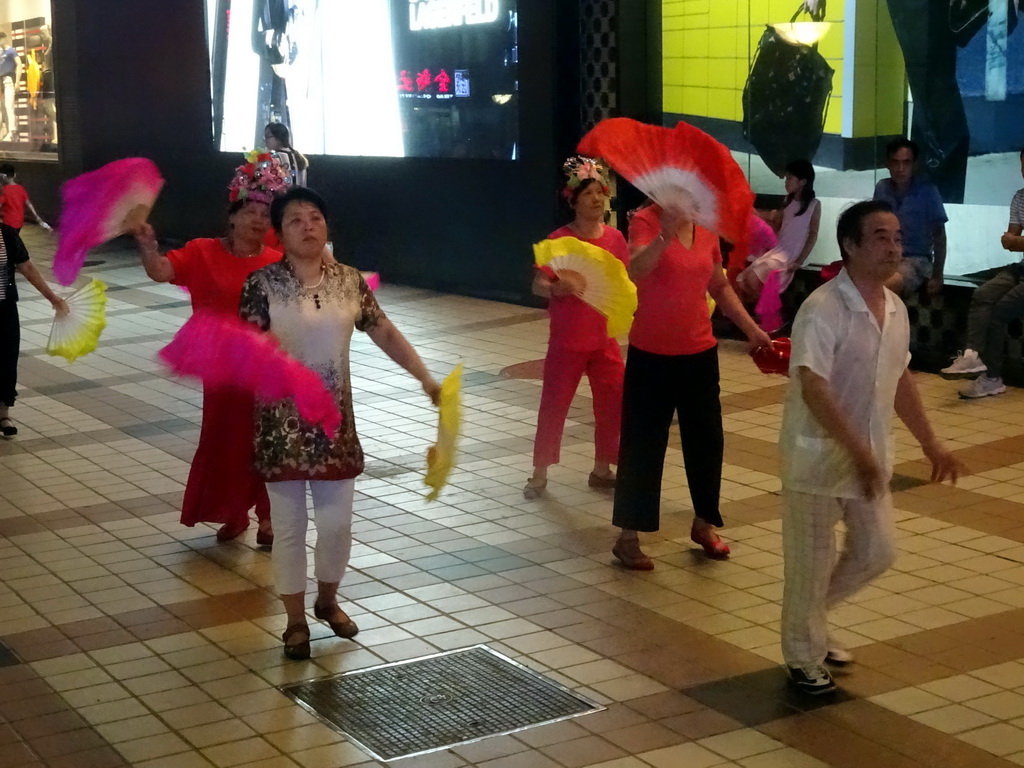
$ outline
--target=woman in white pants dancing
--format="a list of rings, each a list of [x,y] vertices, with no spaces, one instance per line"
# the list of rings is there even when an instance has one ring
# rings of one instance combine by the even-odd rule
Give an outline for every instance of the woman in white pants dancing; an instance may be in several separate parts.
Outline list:
[[[273,564],[276,585],[289,619],[283,636],[285,656],[300,660],[310,657],[310,632],[305,615],[307,506],[305,489],[311,489],[317,533],[313,566],[319,589],[312,609],[315,617],[327,622],[338,637],[352,638],[359,629],[338,604],[337,591],[350,555],[354,478],[363,471],[363,454],[355,428],[349,371],[349,348],[353,329],[363,331],[390,357],[419,381],[435,405],[441,389],[410,344],[387,318],[357,270],[339,263],[326,263],[322,256],[327,239],[326,205],[311,189],[296,187],[273,201],[270,218],[285,251],[283,260],[252,273],[243,288],[240,315],[277,338],[285,351],[319,374],[337,399],[342,415],[341,427],[333,436],[300,417],[291,398],[256,406],[256,465],[267,484],[275,533]]]

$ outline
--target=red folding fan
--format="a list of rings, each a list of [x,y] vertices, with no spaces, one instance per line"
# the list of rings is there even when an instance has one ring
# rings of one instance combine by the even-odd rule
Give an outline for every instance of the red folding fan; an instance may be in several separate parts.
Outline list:
[[[754,195],[742,170],[727,148],[707,134],[681,121],[674,129],[645,124],[628,118],[609,118],[598,123],[579,143],[577,151],[588,156],[602,158],[619,174],[662,207],[678,209],[701,226],[715,232],[745,252],[749,220],[753,213]]]

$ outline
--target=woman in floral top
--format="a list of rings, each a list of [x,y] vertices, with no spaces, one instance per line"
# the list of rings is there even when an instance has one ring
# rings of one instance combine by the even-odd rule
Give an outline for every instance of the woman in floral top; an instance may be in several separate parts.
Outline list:
[[[294,659],[308,658],[310,633],[305,614],[306,554],[306,486],[310,486],[318,535],[313,558],[319,587],[313,615],[329,624],[337,636],[352,638],[359,628],[337,604],[337,590],[350,556],[354,478],[363,471],[363,455],[355,428],[349,372],[349,349],[353,328],[363,331],[397,363],[415,377],[435,404],[441,390],[409,343],[382,311],[358,271],[342,264],[328,264],[321,258],[327,239],[325,202],[308,188],[294,188],[271,204],[271,220],[285,250],[284,260],[252,273],[243,287],[240,315],[277,338],[285,351],[319,374],[336,397],[342,414],[342,427],[332,436],[300,417],[291,399],[256,406],[256,469],[267,480],[275,538],[273,561],[276,585],[289,617],[284,635],[285,655]]]

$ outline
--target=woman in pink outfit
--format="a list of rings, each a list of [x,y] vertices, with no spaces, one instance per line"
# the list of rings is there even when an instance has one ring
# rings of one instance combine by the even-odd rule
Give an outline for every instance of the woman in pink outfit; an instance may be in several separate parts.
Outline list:
[[[168,282],[189,289],[193,311],[204,310],[232,316],[237,315],[244,282],[254,271],[281,260],[281,252],[263,245],[270,224],[270,202],[286,188],[279,160],[268,154],[238,168],[231,186],[227,236],[220,238],[199,238],[186,243],[184,247],[161,254],[153,228],[146,223],[135,232],[147,276],[158,282]],[[261,547],[274,544],[266,486],[254,467],[254,397],[238,388],[204,386],[202,420],[198,447],[192,462],[182,504],[181,523],[190,527],[202,522],[221,524],[216,535],[219,541],[230,541],[249,528],[249,510],[254,507],[259,526],[256,541]]]
[[[576,295],[581,286],[571,273],[538,269],[531,288],[535,294],[549,299],[550,339],[546,358],[534,451],[534,470],[524,489],[526,498],[533,498],[546,488],[548,467],[560,461],[560,446],[565,420],[583,373],[587,375],[592,391],[595,422],[595,462],[587,484],[594,488],[613,488],[616,480],[610,466],[617,461],[618,451],[624,367],[618,341],[608,337],[606,319]],[[568,178],[563,194],[574,214],[573,222],[552,232],[549,238],[573,237],[606,250],[628,266],[630,250],[622,233],[604,223],[609,193],[607,171],[598,161],[583,157],[572,157],[563,166]]]

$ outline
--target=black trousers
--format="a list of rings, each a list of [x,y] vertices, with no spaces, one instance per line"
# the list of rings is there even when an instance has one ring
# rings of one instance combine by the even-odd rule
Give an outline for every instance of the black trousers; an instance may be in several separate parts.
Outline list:
[[[665,457],[673,416],[678,414],[684,463],[691,499],[696,515],[716,527],[723,524],[719,508],[724,442],[721,410],[717,347],[694,355],[667,356],[645,352],[630,345],[625,369],[622,424],[612,524],[622,528],[650,533],[659,529],[661,488]]]
[[[17,369],[20,347],[20,326],[17,301],[10,299],[0,300],[0,406],[13,406],[16,398]]]

